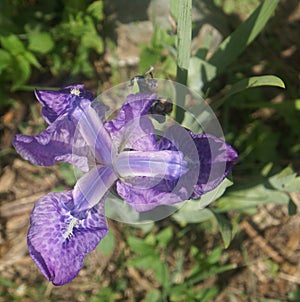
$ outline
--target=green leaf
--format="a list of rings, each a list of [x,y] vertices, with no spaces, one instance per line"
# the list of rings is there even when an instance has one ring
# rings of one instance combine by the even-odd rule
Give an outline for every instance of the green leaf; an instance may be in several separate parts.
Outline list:
[[[99,21],[103,20],[104,17],[103,12],[103,1],[94,1],[93,3],[88,6],[87,11],[89,13],[97,20]]]
[[[190,200],[186,202],[185,203],[181,209],[175,213],[172,217],[183,226],[184,226],[188,223],[198,223],[203,222],[209,220],[213,218],[213,215],[210,210],[206,209],[199,209],[198,205],[192,200]]]
[[[205,84],[205,83],[209,82],[216,76],[217,72],[217,68],[213,65],[206,61],[195,56],[192,56],[190,60],[189,70],[188,75],[188,86],[192,89],[196,91],[200,92]]]
[[[14,66],[15,68],[13,72],[12,77],[14,80],[12,87],[12,89],[13,91],[17,89],[29,79],[31,71],[30,64],[26,58],[24,56],[20,55],[16,57],[14,61]]]
[[[128,266],[132,266],[138,268],[147,270],[149,269],[153,269],[153,265],[158,261],[160,261],[159,256],[160,255],[153,256],[155,255],[149,254],[147,255],[142,255],[135,258],[129,260],[127,263]]]
[[[152,289],[152,290],[148,292],[145,298],[146,302],[161,302],[161,295],[160,291],[156,289]]]
[[[28,45],[29,50],[30,50],[43,54],[45,54],[49,52],[53,49],[54,46],[54,42],[50,34],[46,32],[43,32],[33,31],[28,34],[29,42],[29,47]]]
[[[0,39],[1,43],[3,48],[10,52],[13,56],[16,56],[25,52],[25,49],[23,44],[19,38],[15,35],[8,35],[10,36],[2,37]]]
[[[225,212],[231,210],[245,210],[253,208],[259,205],[265,205],[270,203],[274,204],[287,205],[289,201],[289,197],[286,193],[275,190],[268,189],[262,184],[260,184],[248,189],[240,190],[228,193],[226,196],[220,198],[217,202],[217,208],[220,210]]]
[[[178,15],[177,38],[177,63],[179,68],[187,70],[189,67],[189,63],[191,48],[192,23],[192,0],[179,0],[178,9]]]
[[[165,262],[163,262],[158,256],[152,260],[152,266],[156,280],[161,284],[164,289],[168,289],[167,288],[169,285],[169,272],[168,267]]]
[[[166,227],[168,228],[165,228],[156,235],[156,238],[160,247],[166,247],[170,241],[171,241],[173,236],[173,232],[171,227]]]
[[[209,254],[205,260],[205,262],[206,262],[211,265],[214,264],[218,264],[218,263],[220,260],[222,256],[222,249],[219,245],[219,247],[217,247],[212,250],[211,250]]]
[[[128,243],[130,247],[136,254],[143,255],[155,254],[155,250],[154,250],[153,246],[145,242],[143,239],[131,236],[129,236],[127,240]]]
[[[297,208],[298,208],[296,204],[295,204],[293,200],[290,200],[288,204],[288,212],[290,216],[292,215],[296,215],[297,213]]]
[[[93,49],[99,54],[101,54],[103,52],[104,48],[103,42],[101,38],[97,33],[93,32],[89,33],[86,33],[82,38],[80,47],[83,48],[89,49]]]
[[[231,181],[227,179],[224,179],[221,184],[212,191],[207,193],[203,195],[197,200],[190,200],[186,201],[182,207],[172,216],[177,221],[182,225],[189,223],[199,223],[208,220],[212,219],[214,216],[209,209],[205,209],[205,207],[222,196],[225,192],[226,188],[232,185]]]
[[[223,215],[219,214],[214,211],[212,211],[218,223],[218,227],[222,237],[224,244],[225,248],[227,248],[229,246],[232,239],[232,227],[230,221],[227,220]]]
[[[4,71],[6,67],[10,65],[11,61],[11,57],[10,53],[5,50],[1,49],[0,50],[0,75],[3,69]]]
[[[177,22],[178,19],[178,15],[179,9],[178,10],[179,1],[177,0],[171,0],[170,6],[170,10],[171,14]]]
[[[199,205],[200,208],[203,208],[207,206],[211,203],[219,198],[223,195],[227,188],[233,185],[233,182],[226,178],[225,178],[215,189],[203,195],[197,200],[195,200]]]
[[[212,106],[214,110],[216,109],[228,99],[232,96],[247,89],[262,86],[273,86],[282,88],[286,88],[284,83],[279,77],[272,75],[265,75],[263,76],[256,76],[244,79],[234,84],[226,94],[223,98],[213,104],[212,105]]]
[[[257,36],[262,30],[273,13],[278,4],[279,0],[265,0],[252,14],[247,20],[228,37],[225,39],[218,49],[212,56],[209,60],[209,63],[216,66],[218,75],[226,69],[244,50]]]
[[[27,59],[29,63],[37,68],[41,68],[41,66],[36,57],[30,52],[26,51],[27,52],[23,52],[25,53],[23,54],[26,59]]]
[[[292,193],[290,192],[300,192],[300,177],[296,177],[297,174],[296,174],[290,166],[289,166],[283,170],[269,179],[270,184],[276,189],[280,191]]]

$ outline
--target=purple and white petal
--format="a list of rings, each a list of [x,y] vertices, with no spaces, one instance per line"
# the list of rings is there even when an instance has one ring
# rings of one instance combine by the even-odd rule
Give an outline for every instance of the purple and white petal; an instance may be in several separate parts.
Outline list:
[[[189,131],[191,136],[193,139],[198,151],[200,167],[200,171],[198,180],[195,186],[195,190],[191,197],[193,199],[199,198],[203,194],[207,192],[211,191],[219,185],[229,173],[231,170],[238,157],[237,152],[228,144],[224,141],[218,138],[208,134],[194,134]]]
[[[94,95],[89,91],[84,89],[84,85],[78,84],[80,85],[71,85],[57,91],[51,90],[35,90],[35,94],[39,102],[43,105],[42,112],[44,118],[49,124],[53,122],[60,116],[68,111],[72,107],[71,104],[74,100],[74,96],[76,100],[86,99],[90,102],[94,99]]]
[[[72,210],[72,214],[77,217],[87,210],[93,208],[103,198],[114,183],[117,179],[117,176],[114,171],[112,167],[108,166],[96,166],[85,174],[79,179],[75,185],[73,192],[74,207]]]
[[[168,180],[164,179],[150,187],[147,188],[143,187],[145,183],[145,180],[141,180],[142,185],[134,183],[134,184],[126,182],[117,181],[117,191],[120,196],[132,207],[138,212],[143,212],[152,210],[158,206],[167,205],[171,205],[188,199],[191,193],[189,192],[185,186],[177,186],[178,182],[175,180]]]
[[[177,179],[188,171],[188,163],[184,159],[182,152],[174,151],[164,150],[162,151],[124,151],[120,153],[116,160],[114,164],[114,168],[116,172],[117,172],[121,179],[133,178],[142,176],[152,178],[156,178]]]
[[[88,163],[88,157],[92,154],[90,149],[82,138],[78,135],[76,138],[76,144],[74,141],[74,137],[76,125],[73,121],[66,116],[62,116],[48,126],[48,128],[36,136],[28,136],[17,134],[13,141],[13,144],[18,153],[24,158],[34,164],[45,166],[53,165],[59,161],[67,162],[72,164],[83,171],[88,171],[89,168]]]
[[[90,146],[94,153],[96,161],[100,164],[110,164],[115,156],[116,150],[114,145],[108,132],[104,127],[102,122],[97,113],[91,106],[87,106],[82,113],[78,121],[78,128],[79,132],[89,146]]]
[[[103,202],[96,204],[98,205],[88,212],[85,220],[79,220],[72,216],[68,208],[68,204],[72,203],[72,191],[48,193],[36,203],[31,216],[27,240],[30,255],[48,280],[52,281],[54,285],[62,285],[69,282],[76,277],[82,266],[85,256],[95,248],[108,231],[106,220],[103,211]]]
[[[127,96],[126,100],[120,110],[117,118],[104,124],[105,127],[109,132],[116,145],[119,146],[119,151],[127,148],[137,150],[155,150],[156,138],[154,128],[151,121],[147,115],[151,106],[156,98],[156,94],[132,94]]]

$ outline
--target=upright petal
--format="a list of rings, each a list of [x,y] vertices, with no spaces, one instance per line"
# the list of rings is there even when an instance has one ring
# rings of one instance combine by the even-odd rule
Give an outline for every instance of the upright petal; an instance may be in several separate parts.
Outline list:
[[[104,127],[102,122],[99,116],[95,110],[92,106],[87,106],[82,113],[78,121],[78,129],[80,133],[86,142],[91,148],[95,156],[96,161],[101,164],[110,164],[115,156],[116,150],[111,138],[108,132]]]
[[[104,126],[109,132],[116,145],[119,146],[119,151],[126,148],[137,150],[146,151],[155,150],[156,138],[154,128],[147,114],[151,106],[156,98],[156,94],[130,94],[127,98],[120,110],[117,118],[108,122]]]
[[[30,255],[48,280],[52,281],[54,285],[62,285],[69,282],[76,277],[82,266],[85,255],[91,252],[98,244],[102,238],[106,235],[108,230],[105,217],[103,211],[103,202],[98,204],[88,212],[86,219],[78,220],[71,215],[68,207],[72,202],[72,191],[50,193],[39,200],[36,204],[31,215],[30,226],[27,240]]]

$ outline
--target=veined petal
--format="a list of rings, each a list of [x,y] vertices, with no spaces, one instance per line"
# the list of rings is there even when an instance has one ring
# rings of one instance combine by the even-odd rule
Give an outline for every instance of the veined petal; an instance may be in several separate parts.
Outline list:
[[[146,151],[155,150],[156,138],[153,126],[148,116],[146,115],[156,98],[156,94],[130,94],[127,98],[120,110],[117,118],[108,122],[104,126],[109,132],[115,144],[119,147],[119,151],[125,148],[130,148],[136,150]]]
[[[237,159],[238,155],[236,151],[228,144],[224,141],[218,138],[211,135],[205,134],[193,134],[191,131],[190,134],[194,141],[198,151],[199,156],[200,170],[199,177],[196,185],[195,186],[195,190],[191,197],[192,198],[199,198],[203,194],[212,190],[218,186],[224,179],[228,175]]]
[[[85,255],[91,252],[98,244],[103,237],[107,234],[108,230],[105,217],[103,211],[103,202],[99,203],[87,213],[86,219],[79,220],[72,216],[68,208],[68,204],[72,202],[72,191],[61,192],[49,193],[38,201],[35,206],[31,215],[30,226],[27,239],[30,256],[31,256],[47,279],[53,282],[54,285],[62,285],[69,282],[76,277],[83,264]]]
[[[177,179],[188,171],[188,163],[184,160],[182,152],[165,150],[166,151],[124,151],[119,154],[114,165],[115,170],[121,178],[132,178],[142,176],[156,178],[166,178],[168,179],[173,178]]]
[[[80,217],[82,212],[92,208],[104,197],[107,192],[117,179],[117,177],[112,167],[108,166],[96,166],[87,173],[80,178],[75,185],[73,192],[74,206],[72,210],[72,215],[75,215],[76,217]]]
[[[189,176],[190,180],[194,183],[194,190],[189,198],[195,199],[217,187],[230,172],[238,156],[235,150],[223,140],[209,134],[196,134],[179,126],[174,126],[169,128],[165,135],[158,143],[158,148],[161,150],[179,150],[184,154],[184,158],[189,162],[189,170],[183,177]],[[188,182],[184,180],[183,185],[188,184]]]
[[[133,184],[125,182],[117,181],[117,191],[120,196],[131,206],[138,212],[142,212],[151,210],[159,206],[166,205],[171,205],[189,199],[190,193],[187,188],[181,185],[178,185],[178,180],[169,180],[163,179],[158,183],[151,187],[147,188],[141,188],[139,185],[138,187]]]
[[[116,152],[114,145],[110,136],[106,129],[104,128],[103,124],[96,111],[90,106],[85,108],[85,109],[80,118],[78,123],[79,131],[87,143],[91,148],[94,152],[96,160],[102,164],[110,164],[115,156]]]
[[[93,94],[89,91],[84,89],[84,85],[71,85],[57,91],[51,90],[35,90],[35,94],[39,102],[43,105],[42,112],[44,118],[49,124],[53,122],[60,116],[70,109],[72,109],[71,102],[74,97],[79,101],[85,99],[91,102],[95,98]]]
[[[73,120],[66,116],[61,116],[48,126],[46,130],[42,131],[39,135],[35,136],[16,135],[13,141],[13,144],[15,148],[20,155],[34,164],[45,166],[53,165],[55,162],[60,161],[71,163],[78,168],[84,171],[88,171],[88,158],[91,154],[91,151],[82,138],[79,135],[76,140],[76,145],[74,142],[74,134],[76,126]]]

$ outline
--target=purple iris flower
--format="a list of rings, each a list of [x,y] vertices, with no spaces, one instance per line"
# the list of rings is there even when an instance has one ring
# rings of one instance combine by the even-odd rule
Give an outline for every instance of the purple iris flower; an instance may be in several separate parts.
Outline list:
[[[161,136],[156,134],[149,112],[158,96],[150,93],[143,94],[139,93],[128,95],[116,118],[108,121],[105,118],[107,107],[99,101],[94,101],[94,96],[81,85],[73,85],[58,91],[36,91],[36,96],[43,106],[42,114],[49,126],[37,136],[17,135],[13,142],[16,149],[23,157],[35,164],[44,165],[52,165],[58,161],[69,162],[86,173],[77,182],[73,190],[57,193],[49,193],[37,202],[31,215],[31,224],[28,235],[29,253],[46,277],[56,285],[62,285],[72,280],[78,273],[82,266],[85,255],[93,250],[108,231],[104,213],[104,201],[111,187],[115,186],[119,196],[138,212],[145,212],[162,205],[171,205],[189,199],[195,199],[217,187],[231,170],[238,156],[233,148],[222,140],[207,134],[195,134],[178,125],[173,125]]]

